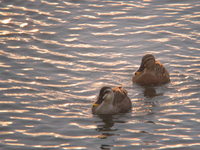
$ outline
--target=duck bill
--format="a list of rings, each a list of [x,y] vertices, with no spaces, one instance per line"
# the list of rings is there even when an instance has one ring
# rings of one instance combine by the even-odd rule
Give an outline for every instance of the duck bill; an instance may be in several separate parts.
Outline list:
[[[92,106],[95,107],[97,107],[101,104],[94,103]]]

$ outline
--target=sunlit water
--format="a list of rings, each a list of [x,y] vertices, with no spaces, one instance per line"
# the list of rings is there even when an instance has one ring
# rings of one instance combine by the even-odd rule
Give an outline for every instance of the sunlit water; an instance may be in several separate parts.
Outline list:
[[[0,149],[7,150],[30,150],[45,150],[86,149],[90,150],[101,149],[123,150],[138,149],[199,149],[200,145],[200,32],[200,2],[196,0],[140,0],[136,1],[126,0],[122,1],[116,0],[56,0],[28,0],[24,1],[20,0],[13,1],[1,0],[0,7],[0,135]],[[91,107],[100,89],[104,85],[125,87],[133,104],[133,109],[130,113],[111,116],[97,116],[91,114]],[[151,53],[166,66],[171,76],[171,83],[159,87],[145,88],[132,84],[131,77],[140,65],[141,57],[147,53]]]

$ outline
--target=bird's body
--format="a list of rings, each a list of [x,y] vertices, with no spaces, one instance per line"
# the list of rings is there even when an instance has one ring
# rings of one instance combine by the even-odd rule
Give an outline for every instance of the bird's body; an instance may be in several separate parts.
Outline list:
[[[108,87],[102,87],[100,91],[98,98],[97,96],[97,101],[93,105],[92,110],[93,114],[110,114],[125,113],[130,111],[132,107],[132,104],[130,99],[127,95],[127,91],[121,87],[112,88]]]
[[[170,77],[168,72],[165,68],[159,61],[155,60],[155,57],[149,53],[142,58],[142,61],[140,67],[136,72],[132,79],[133,82],[142,85],[159,85],[164,84],[170,82]]]

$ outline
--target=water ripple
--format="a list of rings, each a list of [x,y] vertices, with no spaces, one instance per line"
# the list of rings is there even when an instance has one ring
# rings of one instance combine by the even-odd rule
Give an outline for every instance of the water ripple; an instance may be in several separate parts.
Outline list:
[[[0,144],[3,149],[118,149],[167,149],[171,148],[186,149],[199,149],[199,85],[200,81],[199,28],[200,21],[199,2],[194,0],[188,1],[158,1],[150,0],[128,1],[112,1],[108,0],[98,1],[94,0],[78,1],[57,1],[45,0],[39,1],[29,0],[25,2],[17,1],[4,1],[0,7],[0,44],[0,96],[0,121],[1,137]],[[133,109],[130,113],[111,116],[97,116],[91,114],[91,108],[98,94],[100,87],[107,85],[125,87],[133,104]],[[171,76],[171,83],[163,86],[145,88],[132,84],[131,79],[134,72],[138,69],[142,56],[146,53],[151,53],[165,65]]]

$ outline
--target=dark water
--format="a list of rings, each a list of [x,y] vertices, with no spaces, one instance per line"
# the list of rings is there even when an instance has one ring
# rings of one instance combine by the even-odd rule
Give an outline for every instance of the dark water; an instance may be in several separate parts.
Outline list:
[[[20,0],[13,1],[1,0],[0,7],[0,149],[7,150],[30,150],[45,150],[86,149],[90,150],[101,149],[123,150],[138,149],[199,149],[200,145],[200,33],[200,2],[196,0],[140,0],[136,1],[126,0],[81,0],[28,0],[24,1]],[[105,85],[116,86],[121,85],[126,88],[133,104],[133,109],[132,113],[104,117],[92,115],[90,109],[100,88]],[[139,66],[141,58],[145,53],[151,53],[166,66],[171,76],[171,83],[167,85],[146,89],[132,84],[131,79],[133,73]]]

